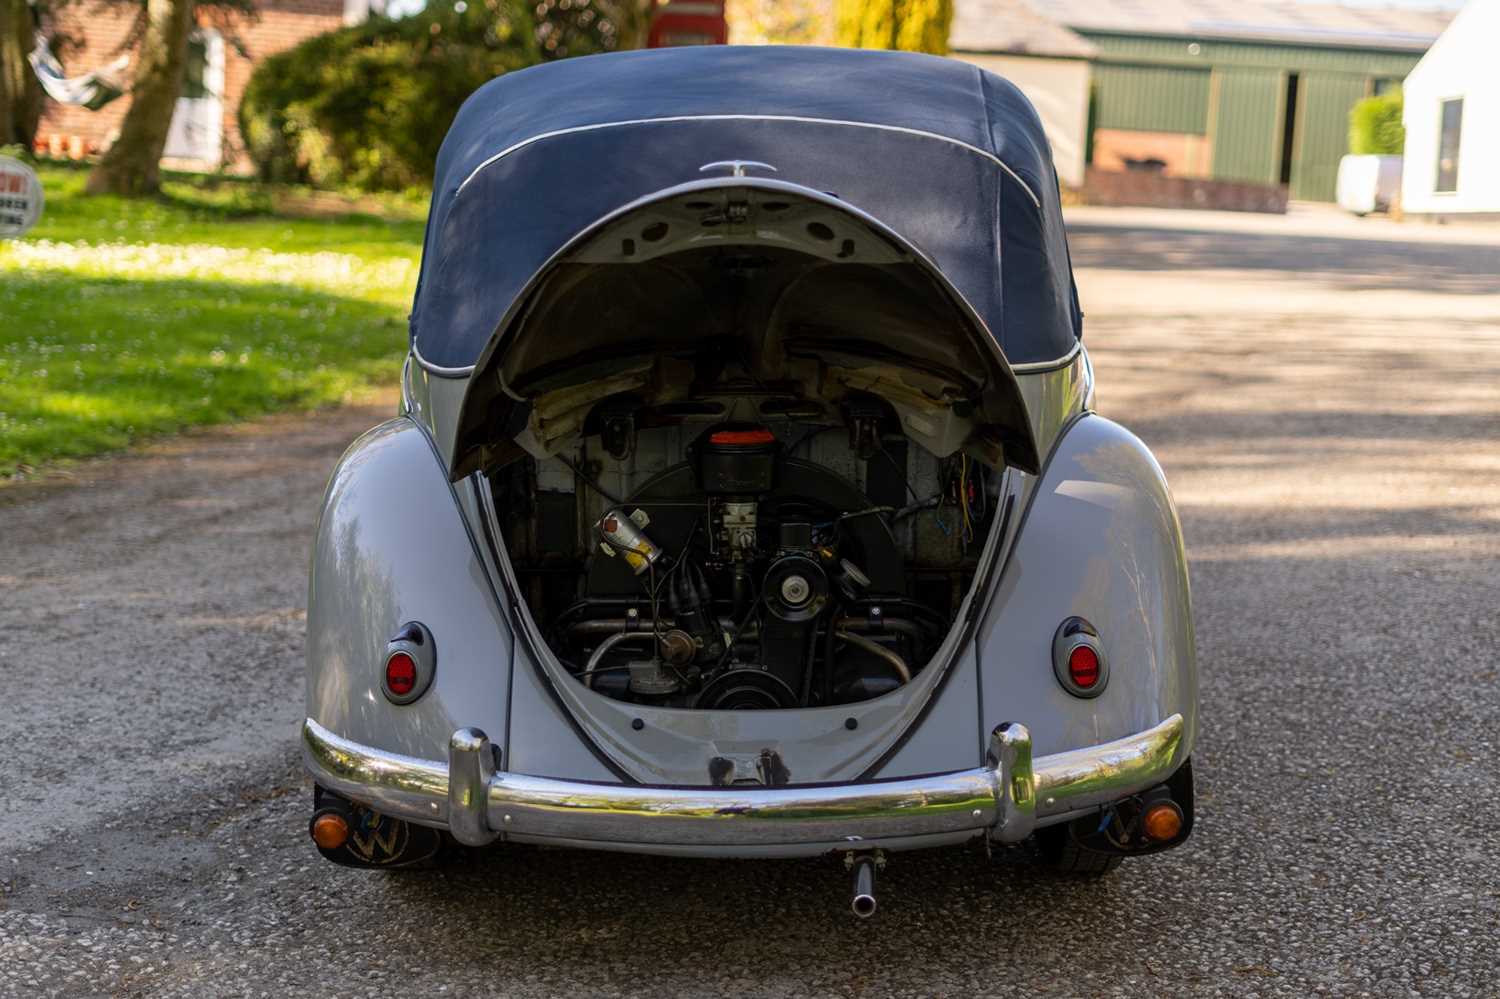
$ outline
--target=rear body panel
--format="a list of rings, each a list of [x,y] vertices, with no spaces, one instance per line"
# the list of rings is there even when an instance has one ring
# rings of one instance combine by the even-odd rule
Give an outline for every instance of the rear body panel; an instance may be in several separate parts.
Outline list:
[[[509,713],[509,676],[513,629],[501,606],[425,430],[402,417],[374,428],[350,446],[331,478],[316,532],[310,578],[307,629],[307,716],[348,738],[410,756],[429,756],[443,747],[455,728],[472,724],[503,733]],[[423,622],[436,639],[437,667],[430,690],[410,705],[393,705],[380,691],[386,644],[405,622]]]
[[[1174,509],[1157,465],[1137,439],[1103,418],[1083,415],[1066,427],[1041,478],[1015,476],[1015,509],[1005,542],[993,542],[1005,566],[979,599],[974,630],[955,629],[952,664],[894,694],[864,704],[782,712],[696,712],[623,704],[593,693],[539,659],[546,647],[524,640],[528,623],[506,597],[504,562],[486,539],[484,487],[476,477],[450,488],[426,429],[405,418],[381,426],[353,445],[332,479],[315,551],[309,609],[308,716],[345,738],[418,757],[442,759],[450,733],[468,724],[485,728],[515,771],[550,778],[707,785],[709,757],[777,751],[798,783],[899,777],[971,767],[981,759],[990,727],[1005,719],[1025,719],[1041,753],[1063,752],[1147,728],[1175,712],[1187,718],[1185,745],[1191,747],[1197,709],[1192,630],[1185,563]],[[1051,673],[1050,644],[1057,621],[1076,613],[1098,623],[1112,663],[1110,687],[1101,697],[1085,701],[1066,695]],[[438,638],[439,662],[432,692],[411,706],[393,706],[378,693],[378,671],[385,642],[403,622],[423,620]],[[1039,399],[1081,399],[1085,361],[1021,378],[1024,383],[1054,381],[1027,394]]]

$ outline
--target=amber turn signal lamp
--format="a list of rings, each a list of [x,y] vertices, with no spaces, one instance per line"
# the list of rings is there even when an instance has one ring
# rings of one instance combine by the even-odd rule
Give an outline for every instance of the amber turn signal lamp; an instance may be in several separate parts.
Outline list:
[[[1143,828],[1147,837],[1154,842],[1163,843],[1176,838],[1181,831],[1183,822],[1183,813],[1174,801],[1160,801],[1148,806],[1143,817]]]
[[[347,842],[350,832],[348,822],[344,816],[332,811],[326,811],[315,816],[311,826],[311,836],[318,846],[326,850],[334,850],[340,848]]]

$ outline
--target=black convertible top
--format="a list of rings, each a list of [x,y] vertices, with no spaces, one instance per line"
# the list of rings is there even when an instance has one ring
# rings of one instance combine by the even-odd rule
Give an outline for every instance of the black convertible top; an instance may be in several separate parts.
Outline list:
[[[1067,355],[1080,331],[1055,174],[1040,121],[1027,99],[1011,83],[962,62],[910,53],[795,47],[704,46],[637,51],[563,60],[509,74],[484,85],[463,105],[439,153],[419,284],[411,318],[412,343],[427,366],[466,374],[535,274],[575,236],[619,207],[666,188],[701,178],[700,167],[717,160],[761,161],[776,168],[774,178],[829,193],[879,219],[923,251],[974,307],[1013,364],[1047,362]]]

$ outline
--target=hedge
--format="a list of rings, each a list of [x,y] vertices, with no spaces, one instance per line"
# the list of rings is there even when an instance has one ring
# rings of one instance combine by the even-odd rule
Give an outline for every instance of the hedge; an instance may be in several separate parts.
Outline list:
[[[1404,150],[1405,133],[1402,121],[1403,99],[1400,91],[1363,99],[1356,103],[1350,113],[1349,140],[1349,152],[1356,155],[1402,155]]]
[[[421,13],[398,19],[379,18],[318,36],[263,61],[247,85],[240,107],[240,124],[248,154],[265,180],[397,190],[430,184],[436,152],[461,103],[479,86],[497,76],[538,62],[542,57],[530,4],[517,0],[439,1]]]

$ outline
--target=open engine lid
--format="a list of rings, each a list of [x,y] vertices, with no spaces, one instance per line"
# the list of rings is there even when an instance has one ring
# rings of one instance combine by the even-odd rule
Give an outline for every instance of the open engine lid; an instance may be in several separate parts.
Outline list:
[[[981,317],[927,254],[872,216],[833,195],[765,177],[729,175],[673,186],[618,209],[578,233],[533,276],[500,323],[476,363],[460,412],[449,467],[454,480],[528,452],[542,458],[575,443],[593,406],[611,396],[628,395],[655,403],[679,400],[703,382],[705,365],[734,362],[756,387],[779,387],[788,395],[819,400],[833,410],[852,393],[870,393],[886,401],[901,418],[903,432],[942,457],[962,448],[986,463],[1036,472],[1040,459],[1019,386],[1000,345]],[[736,173],[755,167],[724,165]]]
[[[501,76],[477,90],[462,106],[439,152],[418,286],[410,318],[412,349],[434,376],[466,377],[531,276],[582,230],[618,207],[695,178],[704,163],[736,159],[768,162],[778,179],[834,195],[873,214],[923,250],[984,320],[1013,364],[1049,364],[1067,357],[1081,333],[1056,177],[1043,127],[1032,105],[1012,83],[972,65],[918,53],[790,46],[709,46],[634,51],[558,60]]]

